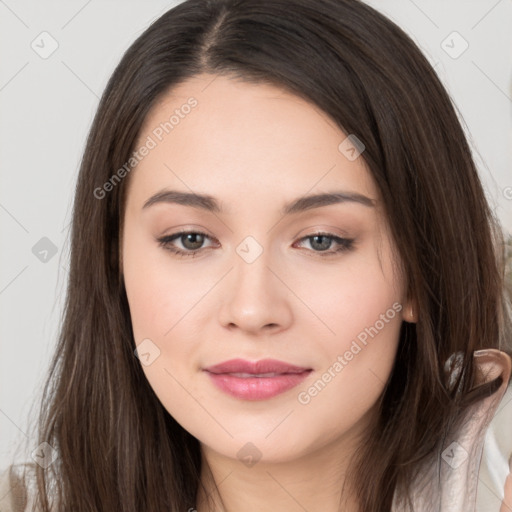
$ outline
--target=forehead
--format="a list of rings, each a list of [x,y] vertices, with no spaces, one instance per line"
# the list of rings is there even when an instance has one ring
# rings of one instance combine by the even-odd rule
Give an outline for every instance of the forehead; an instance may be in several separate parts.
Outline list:
[[[162,187],[207,193],[220,197],[230,196],[235,200],[247,200],[251,197],[265,198],[267,205],[274,199],[283,202],[285,196],[293,197],[311,192],[339,189],[361,193],[376,199],[377,192],[362,157],[350,160],[345,152],[347,136],[328,115],[312,103],[274,85],[249,83],[235,78],[207,74],[193,77],[168,91],[153,107],[143,123],[135,148],[152,147],[131,171],[129,196],[136,196],[139,203]]]

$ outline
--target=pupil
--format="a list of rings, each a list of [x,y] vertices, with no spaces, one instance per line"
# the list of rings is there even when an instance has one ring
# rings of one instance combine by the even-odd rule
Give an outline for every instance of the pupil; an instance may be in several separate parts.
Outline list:
[[[330,238],[323,235],[317,235],[313,237],[313,246],[319,238],[321,241],[322,239],[324,240],[324,244],[321,244],[320,242],[320,250],[324,250],[328,249],[330,245]]]
[[[186,247],[190,249],[196,249],[201,247],[203,241],[202,237],[204,235],[191,233],[186,235],[185,236],[185,240],[187,243],[184,243],[185,247]],[[188,242],[191,242],[192,246],[193,247],[187,246]],[[199,236],[199,242],[197,239]]]

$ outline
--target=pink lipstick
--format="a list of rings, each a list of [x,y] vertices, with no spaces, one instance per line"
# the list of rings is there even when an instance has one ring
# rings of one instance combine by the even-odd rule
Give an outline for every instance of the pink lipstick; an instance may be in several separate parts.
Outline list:
[[[262,400],[270,398],[282,393],[298,385],[308,376],[312,369],[293,365],[285,362],[269,359],[252,362],[240,359],[233,359],[204,369],[217,387],[229,395],[246,400]]]

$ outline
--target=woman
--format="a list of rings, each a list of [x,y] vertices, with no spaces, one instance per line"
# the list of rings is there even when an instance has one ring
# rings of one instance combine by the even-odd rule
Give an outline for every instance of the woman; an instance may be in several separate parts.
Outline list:
[[[41,409],[39,460],[26,484],[35,484],[10,507],[66,511],[258,510],[431,511],[474,511],[483,435],[511,379],[510,319],[504,294],[500,230],[489,208],[466,139],[448,96],[423,54],[397,26],[366,5],[354,0],[188,0],[162,15],[129,48],[107,85],[88,139],[76,189],[66,314]],[[9,493],[25,492],[22,482]],[[512,506],[509,495],[501,508]]]

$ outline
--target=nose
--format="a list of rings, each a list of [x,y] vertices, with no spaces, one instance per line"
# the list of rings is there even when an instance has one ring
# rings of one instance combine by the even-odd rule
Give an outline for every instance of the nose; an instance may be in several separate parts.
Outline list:
[[[279,332],[288,328],[292,322],[293,317],[290,301],[293,295],[286,283],[286,277],[277,264],[271,261],[267,253],[264,251],[256,260],[249,263],[236,253],[233,257],[233,268],[224,281],[220,294],[219,321],[223,327],[233,330],[237,329],[252,334],[262,334]]]

